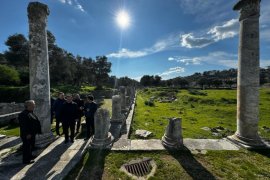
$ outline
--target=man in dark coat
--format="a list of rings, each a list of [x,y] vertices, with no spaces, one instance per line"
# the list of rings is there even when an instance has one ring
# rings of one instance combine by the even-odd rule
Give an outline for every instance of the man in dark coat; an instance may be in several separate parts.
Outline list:
[[[29,100],[25,102],[25,110],[20,113],[18,117],[19,122],[20,126],[20,136],[22,140],[23,144],[22,146],[23,154],[23,163],[25,164],[29,164],[35,162],[31,159],[34,159],[34,156],[32,156],[32,151],[34,147],[35,143],[35,138],[36,134],[41,134],[41,126],[37,116],[33,113],[33,111],[35,107],[35,103],[33,100]]]
[[[87,126],[86,136],[85,140],[89,139],[91,135],[93,135],[95,131],[94,118],[95,113],[97,109],[97,105],[94,101],[94,97],[92,96],[87,96],[87,100],[85,104],[84,109],[86,120],[86,128]]]
[[[63,103],[63,107],[62,107],[60,115],[62,120],[64,134],[65,136],[65,143],[68,143],[70,137],[70,141],[72,144],[74,141],[74,135],[75,127],[75,123],[78,118],[78,107],[76,103],[72,101],[73,99],[71,94],[67,94],[66,97],[66,102]],[[70,136],[69,135],[69,129],[70,131]]]
[[[63,92],[59,92],[58,99],[56,100],[55,101],[53,105],[53,111],[55,115],[56,121],[56,125],[55,130],[56,128],[56,134],[59,135],[60,135],[59,128],[60,128],[59,125],[60,127],[60,122],[62,122],[60,115],[63,104],[65,101],[64,97],[64,93]]]
[[[51,99],[51,125],[53,122],[54,114],[53,107],[55,100],[52,96]]]
[[[81,123],[81,119],[84,114],[83,112],[84,106],[84,102],[81,98],[80,100],[80,96],[79,94],[75,94],[74,96],[74,100],[73,101],[77,104],[78,108],[78,119],[76,125],[77,123],[76,128],[76,134],[79,133]]]

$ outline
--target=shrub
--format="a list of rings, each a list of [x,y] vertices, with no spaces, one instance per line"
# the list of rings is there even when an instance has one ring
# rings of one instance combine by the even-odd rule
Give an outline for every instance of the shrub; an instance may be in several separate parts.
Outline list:
[[[18,71],[15,69],[6,65],[0,65],[0,84],[3,85],[18,85],[20,82],[20,77]]]
[[[189,94],[196,95],[207,96],[207,93],[206,92],[202,92],[197,90],[191,89],[188,90]]]
[[[30,97],[30,93],[29,86],[24,86],[22,87],[0,87],[0,94],[1,94],[0,98],[0,102],[8,102],[6,103],[15,102],[24,102],[24,101],[29,99]]]
[[[148,100],[143,103],[147,106],[151,106],[151,107],[155,106],[154,102],[149,100]]]

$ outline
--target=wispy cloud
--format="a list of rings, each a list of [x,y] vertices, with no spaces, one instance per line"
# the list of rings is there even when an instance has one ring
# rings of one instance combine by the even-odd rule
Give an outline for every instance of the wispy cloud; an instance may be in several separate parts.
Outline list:
[[[173,57],[169,57],[168,60],[170,61],[174,61],[184,63],[186,65],[191,65],[189,64],[197,65],[201,64],[201,59],[197,57],[189,58],[190,57],[179,56],[175,56]]]
[[[180,36],[180,42],[182,47],[191,48],[202,48],[207,46],[211,44],[225,39],[234,37],[238,34],[239,28],[239,23],[237,19],[232,19],[228,21],[223,23],[222,25],[218,25],[213,27],[200,37],[196,37],[191,33],[184,34]]]
[[[177,35],[170,35],[170,36],[164,39],[158,41],[153,45],[149,48],[145,48],[140,50],[130,50],[126,48],[123,48],[118,51],[119,52],[114,52],[107,55],[107,57],[112,58],[137,58],[142,57],[160,52],[178,47],[178,40]]]
[[[216,51],[218,52],[212,52],[205,56],[197,56],[193,57],[179,56],[169,57],[168,60],[171,61],[175,61],[185,65],[200,65],[205,63],[209,64],[220,65],[227,67],[234,68],[236,68],[237,64],[237,56],[236,54],[232,54],[220,51]]]
[[[261,60],[260,63],[260,67],[266,68],[266,67],[270,66],[270,60]]]
[[[162,76],[162,79],[168,79],[179,75],[180,74],[185,72],[185,68],[177,66],[178,67],[174,67],[170,68],[167,70],[163,72],[158,74],[161,78]]]
[[[77,9],[81,11],[82,12],[86,12],[83,7],[79,2],[78,0],[57,0],[60,2],[64,4],[70,5],[73,6]]]
[[[132,51],[128,49],[122,48],[124,49],[119,50],[119,52],[108,54],[107,57],[112,58],[137,58],[142,57],[148,55],[149,52],[143,50],[141,51]]]

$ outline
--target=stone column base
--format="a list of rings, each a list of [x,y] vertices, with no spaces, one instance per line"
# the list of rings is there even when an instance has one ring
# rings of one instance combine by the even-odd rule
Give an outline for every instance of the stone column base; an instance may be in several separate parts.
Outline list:
[[[104,139],[99,139],[95,138],[95,134],[91,139],[90,146],[90,148],[98,149],[109,148],[112,146],[114,138],[113,137],[109,131],[108,136],[108,137]]]
[[[260,138],[258,139],[251,139],[243,137],[238,134],[235,133],[234,135],[230,136],[227,137],[228,140],[241,147],[248,149],[266,149],[270,148],[268,145],[263,142]]]
[[[182,149],[184,147],[183,143],[183,139],[179,138],[180,139],[174,139],[170,138],[165,135],[162,137],[162,142],[163,146],[164,146],[170,149]]]
[[[35,147],[39,148],[43,148],[47,146],[55,140],[55,137],[52,132],[48,132],[50,133],[45,133],[40,135],[36,135],[36,138]]]

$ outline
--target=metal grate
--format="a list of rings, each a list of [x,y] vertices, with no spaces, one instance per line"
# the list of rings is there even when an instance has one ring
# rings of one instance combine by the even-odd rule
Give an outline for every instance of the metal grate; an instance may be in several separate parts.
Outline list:
[[[123,166],[127,172],[138,177],[142,177],[148,175],[151,171],[153,167],[152,167],[151,163],[152,159],[150,158],[143,158],[145,159],[132,161],[130,163],[126,164],[123,165]]]

